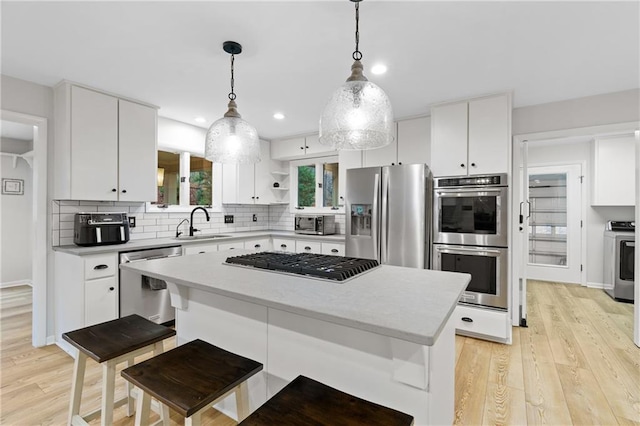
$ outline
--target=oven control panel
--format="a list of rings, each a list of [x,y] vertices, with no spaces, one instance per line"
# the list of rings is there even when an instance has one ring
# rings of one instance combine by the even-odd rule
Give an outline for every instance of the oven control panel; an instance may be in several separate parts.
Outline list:
[[[455,187],[502,186],[507,186],[507,174],[498,174],[500,175],[480,176],[470,176],[458,177],[440,178],[436,179],[436,188]]]

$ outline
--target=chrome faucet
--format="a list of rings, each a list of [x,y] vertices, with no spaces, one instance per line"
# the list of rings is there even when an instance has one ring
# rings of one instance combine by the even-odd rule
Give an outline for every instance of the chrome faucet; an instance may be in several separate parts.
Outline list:
[[[198,207],[194,208],[191,213],[190,217],[189,236],[193,236],[193,233],[200,230],[194,228],[193,225],[193,216],[196,211],[197,210],[201,210],[205,213],[207,222],[208,221],[210,221],[210,217],[207,211],[204,207]]]
[[[178,238],[182,233],[179,229],[183,222],[184,224],[185,220],[188,224],[189,222],[190,224],[189,219],[184,219],[177,225],[176,229],[176,233],[175,238]]]

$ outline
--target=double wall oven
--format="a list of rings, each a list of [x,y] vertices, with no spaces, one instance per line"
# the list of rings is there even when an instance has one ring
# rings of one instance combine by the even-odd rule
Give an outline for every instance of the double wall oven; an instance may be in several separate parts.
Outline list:
[[[486,176],[472,176],[436,178],[434,188],[434,209],[433,268],[437,270],[470,273],[472,278],[466,290],[461,297],[460,303],[476,305],[505,311],[508,307],[508,189],[506,174]]]

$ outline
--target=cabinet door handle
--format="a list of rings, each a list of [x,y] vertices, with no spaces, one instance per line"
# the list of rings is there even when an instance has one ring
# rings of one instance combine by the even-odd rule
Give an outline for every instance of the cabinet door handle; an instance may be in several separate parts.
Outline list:
[[[116,289],[113,287],[109,287],[109,291],[113,291]]]
[[[307,246],[306,247],[305,245],[304,250],[309,251],[311,250],[311,247]]]
[[[107,269],[108,267],[108,265],[104,264],[99,264],[101,265],[97,265],[92,269],[96,270],[100,270]]]
[[[307,149],[310,147],[306,146],[304,147]]]
[[[259,196],[254,197],[257,199],[259,199]]]
[[[304,150],[304,146],[301,146],[300,149],[303,150]]]
[[[280,246],[281,248],[285,248],[288,246],[285,244],[281,244]]]
[[[468,317],[462,317],[461,320],[465,322],[472,323],[473,321],[474,320]]]
[[[259,248],[262,246],[260,244],[256,244],[255,243],[254,248]]]
[[[463,163],[459,165],[461,166],[460,167],[464,168],[465,166],[465,164]]]
[[[398,162],[399,165],[402,165],[402,162]]]
[[[123,188],[122,193],[126,193],[127,192],[125,188],[124,190]]]
[[[110,191],[114,192],[117,192],[117,189],[114,188]]]
[[[338,253],[339,251],[340,250],[333,248],[335,249],[331,249],[331,252],[334,253]]]
[[[391,163],[392,166],[396,165],[394,164],[396,163]]]
[[[257,197],[253,196],[252,195],[251,199],[255,199]]]
[[[202,251],[198,252],[198,254],[204,254],[205,252],[206,251]]]
[[[471,163],[472,168],[473,167],[476,167],[476,163]]]

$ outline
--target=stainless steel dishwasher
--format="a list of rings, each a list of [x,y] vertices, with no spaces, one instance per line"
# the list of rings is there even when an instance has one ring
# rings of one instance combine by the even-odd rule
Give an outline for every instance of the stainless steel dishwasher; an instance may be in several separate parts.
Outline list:
[[[169,293],[164,281],[151,278],[132,271],[119,269],[119,316],[122,317],[133,314],[137,314],[159,324],[169,323],[175,320],[175,309],[171,306]],[[171,246],[151,249],[146,249],[120,253],[120,264],[179,256],[182,256],[182,246]]]

